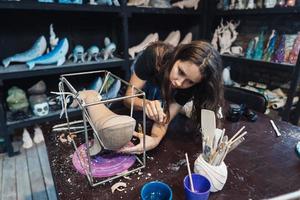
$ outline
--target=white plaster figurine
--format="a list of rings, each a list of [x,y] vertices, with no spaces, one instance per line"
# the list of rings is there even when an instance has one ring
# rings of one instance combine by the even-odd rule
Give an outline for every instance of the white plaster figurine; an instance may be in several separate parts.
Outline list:
[[[180,45],[183,44],[187,44],[191,42],[192,40],[192,33],[190,32],[188,33],[187,33],[180,43]]]
[[[177,46],[180,40],[180,38],[181,34],[179,30],[175,31],[173,31],[170,33],[169,34],[165,40],[164,39],[164,43],[167,43],[173,45],[174,47]]]
[[[245,9],[245,2],[244,4],[243,0],[238,0],[237,4],[236,4],[235,8],[241,10],[241,9]]]
[[[236,0],[231,0],[231,3],[229,7],[230,10],[235,9]]]
[[[256,4],[255,4],[254,0],[249,0],[247,5],[246,9],[255,9],[256,8]]]
[[[223,19],[221,19],[221,27],[219,26],[217,27],[214,33],[213,38],[211,42],[212,46],[217,50],[219,50],[218,47],[218,39],[219,33],[220,35],[223,31],[222,24],[223,26]]]
[[[130,48],[129,48],[128,52],[132,59],[133,58],[134,58],[136,53],[138,53],[145,49],[150,43],[158,41],[159,38],[158,33],[152,33],[148,35],[147,35],[145,39],[139,44]]]
[[[277,2],[277,0],[265,0],[264,4],[266,8],[274,8]]]
[[[188,8],[194,8],[194,10],[197,10],[198,9],[198,5],[200,0],[183,0],[172,4],[173,7],[177,7],[181,9]]]
[[[23,129],[23,133],[22,137],[23,143],[22,147],[26,149],[31,148],[33,145],[33,143],[29,133],[27,129],[25,128]],[[43,141],[44,141],[43,133],[41,129],[37,124],[34,128],[34,136],[33,141],[37,144]]]
[[[50,29],[49,33],[50,31],[50,36],[49,41],[51,48],[52,51],[58,43],[59,39],[60,38],[56,37],[56,35],[54,31],[53,24],[51,24],[49,28]]]
[[[149,4],[150,0],[129,0],[127,3],[128,6],[149,6]]]
[[[226,26],[223,25],[223,21],[221,21],[221,30],[218,34],[218,40],[220,48],[220,54],[232,54],[231,49],[231,47],[233,43],[237,38],[238,33],[236,30],[240,23],[240,21],[239,21],[235,23],[233,21],[227,22]]]

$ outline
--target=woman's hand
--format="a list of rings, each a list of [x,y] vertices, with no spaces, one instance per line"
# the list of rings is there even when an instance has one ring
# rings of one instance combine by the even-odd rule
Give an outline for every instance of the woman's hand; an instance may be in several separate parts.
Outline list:
[[[118,151],[122,153],[137,154],[142,154],[144,152],[143,149],[143,140],[144,142],[143,134],[134,131],[133,135],[139,138],[140,143],[132,147],[123,147],[123,148]],[[153,137],[146,135],[145,138],[146,136],[145,150],[147,151],[155,148],[159,144],[161,139],[157,137]]]
[[[146,103],[146,108],[145,110],[147,117],[154,121],[158,123],[164,123],[165,121],[166,114],[163,112],[163,108],[161,106],[161,102],[157,100],[152,100],[154,101],[147,100]]]

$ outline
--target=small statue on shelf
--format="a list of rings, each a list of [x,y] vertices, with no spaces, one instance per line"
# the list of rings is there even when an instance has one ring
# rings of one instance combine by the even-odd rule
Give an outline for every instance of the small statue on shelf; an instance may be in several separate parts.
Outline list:
[[[236,9],[240,10],[245,9],[246,6],[244,0],[238,0],[237,5],[236,3],[235,9]]]
[[[149,6],[149,4],[150,0],[128,0],[127,5],[128,6]]]
[[[285,54],[285,41],[286,37],[284,33],[281,37],[280,43],[279,44],[277,50],[276,50],[274,55],[272,61],[278,63],[282,63],[284,62]]]
[[[8,90],[8,94],[6,100],[8,107],[9,110],[13,113],[19,112],[26,113],[28,112],[28,109],[29,105],[27,97],[25,91],[16,86],[13,86]]]
[[[221,19],[221,23],[220,21],[221,26],[218,26],[215,30],[212,41],[211,42],[212,46],[217,50],[218,50],[218,37],[223,31],[222,26],[223,28],[223,19]]]
[[[179,1],[172,4],[173,7],[177,7],[181,9],[188,8],[194,8],[194,10],[197,10],[198,9],[198,5],[200,0],[181,0],[183,1]]]
[[[300,33],[299,31],[296,39],[295,39],[292,50],[289,55],[289,63],[294,64],[296,64],[298,57],[298,56],[300,49]]]
[[[60,40],[58,44],[53,50],[46,54],[38,57],[34,59],[29,61],[26,63],[31,71],[31,69],[33,69],[36,64],[55,64],[55,62],[57,66],[61,66],[65,61],[66,59],[65,57],[67,53],[69,48],[69,44],[67,38],[62,38],[64,39]]]
[[[56,35],[54,31],[53,24],[51,24],[49,28],[50,32],[49,30],[50,34],[50,35],[49,41],[50,45],[52,51],[58,43],[59,39],[60,38],[56,37]]]
[[[235,9],[236,4],[236,0],[231,0],[231,3],[229,7],[230,10]]]
[[[149,5],[149,6],[157,8],[171,8],[171,5],[170,0],[150,0]]]
[[[239,21],[235,23],[232,21],[229,22],[228,21],[226,26],[225,26],[222,24],[221,23],[222,32],[219,33],[218,38],[220,49],[220,54],[232,54],[231,49],[232,43],[236,40],[238,33],[236,30],[240,23],[240,21]]]
[[[266,8],[274,8],[277,3],[277,0],[265,0],[264,4]]]
[[[272,57],[272,55],[274,51],[277,38],[277,34],[278,35],[276,31],[274,30],[272,30],[272,32],[269,38],[268,42],[264,51],[264,55],[263,60],[266,61],[270,62]]]
[[[255,5],[254,0],[249,0],[247,5],[246,9],[255,9],[256,7],[256,3]]]
[[[73,58],[72,62],[75,63],[80,62],[84,63],[85,62],[84,53],[84,47],[81,45],[76,45],[72,52],[69,56],[68,59],[71,60]]]
[[[84,56],[88,62],[92,61],[93,59],[98,62],[100,61],[100,51],[98,47],[94,45],[90,47],[87,51]]]
[[[47,100],[46,91],[47,90],[46,85],[44,81],[40,81],[34,85],[27,90],[27,91],[30,96],[29,95],[29,100],[32,111],[33,112],[35,116],[44,116],[48,114],[49,112],[49,105]]]
[[[36,58],[40,56],[45,52],[47,47],[47,43],[45,38],[44,36],[40,36],[35,42],[32,47],[28,50],[24,52],[15,54],[15,55],[9,57],[4,59],[2,62],[5,68],[9,66],[11,62],[26,62]]]
[[[103,59],[106,60],[109,58],[114,58],[114,55],[113,54],[116,50],[116,44],[112,42],[111,41],[108,37],[105,37],[104,42],[105,48],[103,48],[101,53],[103,54]]]
[[[254,54],[253,59],[257,60],[261,60],[263,55],[264,38],[264,31],[262,30],[257,43]]]

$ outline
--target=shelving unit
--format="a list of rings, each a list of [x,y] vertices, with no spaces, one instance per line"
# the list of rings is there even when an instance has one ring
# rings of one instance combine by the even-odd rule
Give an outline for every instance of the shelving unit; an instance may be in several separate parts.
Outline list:
[[[271,29],[275,29],[282,33],[289,33],[293,32],[295,34],[300,31],[300,27],[297,22],[297,19],[299,19],[300,10],[300,6],[290,7],[283,7],[256,9],[234,10],[230,10],[224,11],[216,9],[216,5],[217,1],[215,1],[210,4],[209,10],[213,11],[208,14],[208,23],[210,27],[211,32],[206,32],[207,39],[211,40],[215,28],[222,17],[225,21],[233,19],[236,20],[241,20],[241,26],[245,25],[244,26],[242,32],[252,32],[262,26],[267,26]],[[277,63],[254,60],[247,59],[242,57],[237,57],[226,55],[222,55],[223,60],[225,64],[229,63],[237,68],[244,68],[242,70],[246,70],[246,67],[250,68],[255,67],[260,67],[265,69],[271,72],[275,70],[291,74],[290,83],[290,88],[288,94],[288,98],[284,110],[281,114],[282,119],[289,122],[290,110],[291,112],[292,102],[293,98],[296,94],[297,85],[299,84],[300,72],[300,55],[298,58],[296,65],[291,65],[287,63],[283,63],[281,64]],[[238,27],[238,33],[240,30]],[[242,24],[247,22],[247,24]]]
[[[56,35],[61,38],[65,37],[68,38],[70,47],[68,54],[72,51],[73,47],[77,44],[81,44],[86,48],[93,45],[103,45],[103,40],[105,36],[111,37],[111,40],[117,44],[117,50],[116,54],[117,58],[99,62],[92,62],[76,64],[69,62],[59,67],[52,65],[36,66],[33,70],[29,70],[24,64],[14,64],[6,68],[0,65],[0,132],[5,139],[8,153],[11,156],[17,153],[13,149],[11,145],[11,136],[16,128],[21,128],[32,125],[57,119],[59,118],[60,111],[50,112],[47,116],[41,117],[31,117],[27,119],[8,122],[6,114],[6,82],[14,83],[18,86],[18,79],[31,79],[74,72],[98,70],[100,69],[117,70],[124,72],[125,79],[129,79],[129,67],[133,60],[129,58],[128,52],[128,48],[142,41],[146,35],[152,32],[158,32],[161,40],[167,36],[170,31],[177,30],[182,31],[182,36],[191,30],[194,39],[199,39],[203,37],[205,28],[203,29],[205,22],[205,17],[202,13],[206,6],[206,2],[200,3],[198,10],[171,8],[170,9],[127,6],[125,0],[120,0],[121,7],[109,6],[97,6],[85,4],[81,5],[73,4],[41,3],[33,1],[11,2],[0,2],[0,20],[3,30],[0,34],[0,44],[4,49],[0,53],[0,59],[10,56],[18,52],[22,49],[26,50],[38,36],[44,34],[47,40],[49,30],[48,26],[53,22]],[[69,116],[76,116],[82,112],[75,109],[70,111]],[[174,19],[179,19],[174,24]],[[154,18],[159,20],[150,20]]]

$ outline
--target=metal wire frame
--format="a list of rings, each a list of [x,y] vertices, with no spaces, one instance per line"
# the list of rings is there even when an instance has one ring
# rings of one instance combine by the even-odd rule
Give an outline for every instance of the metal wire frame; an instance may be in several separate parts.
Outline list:
[[[60,88],[63,95],[63,101],[66,100],[64,95],[65,89],[64,85],[66,85],[73,95],[74,99],[78,102],[79,106],[82,111],[82,115],[84,128],[80,131],[76,131],[76,134],[84,132],[85,136],[86,154],[88,158],[88,169],[86,169],[85,164],[79,159],[81,165],[85,172],[87,178],[91,186],[94,187],[103,184],[107,182],[130,174],[140,170],[146,167],[146,151],[145,147],[146,133],[146,125],[145,102],[145,93],[141,90],[133,86],[133,85],[117,76],[106,70],[98,70],[100,71],[80,72],[78,73],[64,74],[60,76]],[[97,139],[104,148],[103,143],[98,135],[95,127],[91,119],[87,109],[90,106],[107,103],[119,101],[131,98],[132,102],[134,97],[139,97],[143,98],[143,157],[142,161],[138,156],[134,155],[141,166],[126,172],[110,177],[98,182],[96,182],[92,175],[91,168],[91,157],[89,152],[90,144],[88,138],[88,128],[87,121],[93,131],[94,139]],[[81,76],[91,74],[105,73],[106,81],[109,75],[119,80],[123,83],[129,87],[136,90],[137,92],[136,94],[127,96],[119,97],[114,98],[105,100],[100,100],[94,103],[86,104],[79,97],[79,91],[77,91],[67,79],[68,77],[77,76]],[[69,121],[68,113],[66,109],[65,113],[65,117],[67,122],[68,133],[71,134],[70,124],[73,123]],[[80,159],[75,141],[71,138],[71,142],[73,146],[78,157]],[[131,106],[131,115],[132,117],[133,104]],[[64,105],[67,102],[63,102]],[[100,91],[102,91],[102,87]]]

